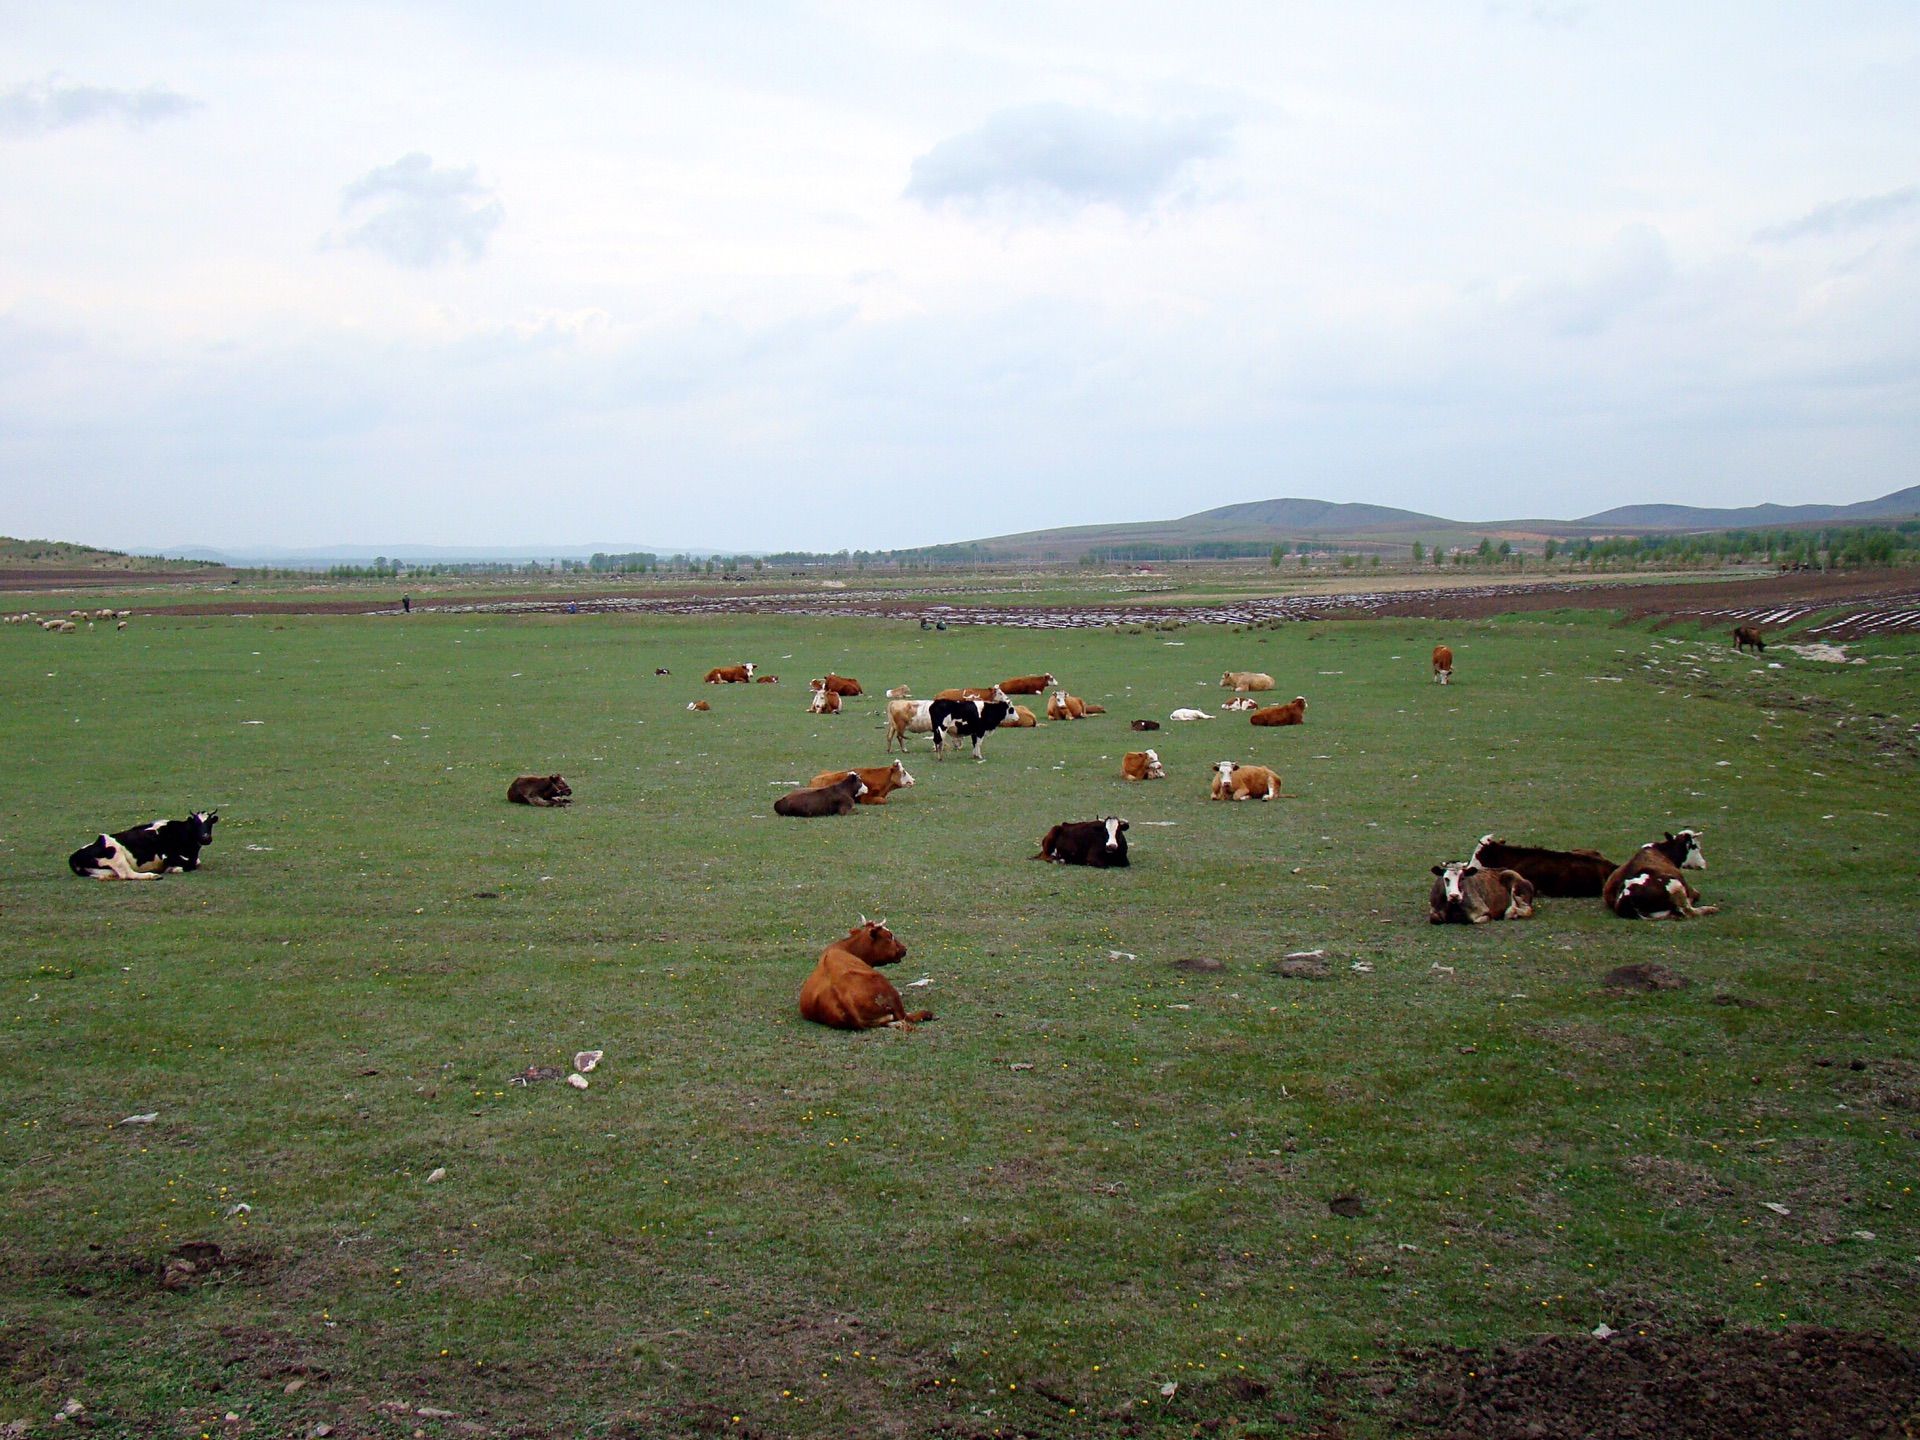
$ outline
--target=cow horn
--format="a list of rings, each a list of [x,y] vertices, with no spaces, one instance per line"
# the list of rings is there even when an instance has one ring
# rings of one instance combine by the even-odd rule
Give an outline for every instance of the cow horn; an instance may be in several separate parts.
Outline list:
[[[859,923],[863,926],[869,923],[863,911],[860,915]]]

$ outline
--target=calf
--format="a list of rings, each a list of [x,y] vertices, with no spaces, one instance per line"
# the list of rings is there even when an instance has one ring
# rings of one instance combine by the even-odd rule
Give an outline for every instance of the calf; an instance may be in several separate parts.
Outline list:
[[[869,923],[863,915],[861,922],[844,938],[829,946],[803,985],[798,1002],[803,1019],[835,1028],[857,1030],[897,1025],[904,1030],[936,1018],[931,1011],[906,1012],[898,991],[875,967],[892,964],[905,957],[906,949],[886,927],[884,920]]]
[[[1216,717],[1203,710],[1188,707],[1184,707],[1170,712],[1170,718],[1175,721],[1185,722],[1196,721],[1209,721]]]
[[[1534,912],[1535,886],[1517,871],[1481,869],[1469,861],[1432,866],[1431,873],[1436,877],[1429,894],[1429,919],[1432,924],[1453,923],[1480,924],[1495,920],[1530,918]]]
[[[897,742],[903,752],[906,734],[932,734],[932,723],[930,717],[931,701],[903,699],[888,702],[886,713],[888,731],[885,749],[891,751]]]
[[[686,707],[687,711],[703,712],[710,711],[711,707],[710,703],[704,699],[699,701],[689,702]]]
[[[809,681],[809,688],[817,692],[828,692],[850,698],[864,694],[858,680],[828,672],[825,677]]]
[[[1129,752],[1123,755],[1122,766],[1122,779],[1135,782],[1166,778],[1166,772],[1155,750],[1149,749],[1141,752]]]
[[[1219,709],[1224,712],[1230,712],[1251,711],[1259,707],[1259,703],[1248,695],[1220,703]]]
[[[1125,833],[1129,827],[1127,820],[1112,816],[1099,820],[1060,823],[1051,827],[1041,839],[1039,851],[1032,857],[1057,863],[1109,868],[1129,866],[1128,849]]]
[[[569,786],[559,774],[545,776],[523,775],[511,781],[507,791],[507,801],[538,807],[558,807],[570,805],[572,792]]]
[[[1035,712],[1025,706],[1015,704],[1011,706],[1007,719],[1004,720],[999,728],[1034,728],[1038,722]]]
[[[982,762],[981,743],[984,736],[1000,726],[1013,708],[1007,701],[936,701],[929,706],[929,716],[937,758],[944,758],[945,749],[944,740],[950,734],[954,740],[971,740],[974,760]]]
[[[1264,691],[1273,689],[1275,682],[1270,675],[1259,672],[1240,672],[1228,671],[1223,674],[1220,686],[1238,691]]]
[[[1758,653],[1764,653],[1765,643],[1761,633],[1755,626],[1739,626],[1733,632],[1737,652],[1750,646]]]
[[[815,689],[812,694],[807,710],[813,714],[840,714],[842,707],[842,698],[839,693],[828,689]]]
[[[999,689],[1007,695],[1030,695],[1043,693],[1047,688],[1057,683],[1056,677],[1050,673],[1039,675],[1019,676],[1000,682]]]
[[[1718,906],[1699,906],[1699,892],[1687,882],[1681,871],[1707,868],[1697,831],[1667,832],[1663,840],[1646,844],[1608,877],[1602,892],[1603,902],[1622,918],[1679,919],[1717,913]]]
[[[704,683],[715,684],[747,683],[751,681],[755,667],[750,661],[739,664],[711,669],[704,677]]]
[[[1133,731],[1142,732],[1149,732],[1161,729],[1160,722],[1149,719],[1136,719],[1131,722],[1130,727]]]
[[[1539,894],[1552,897],[1581,897],[1600,896],[1609,875],[1618,867],[1596,851],[1585,849],[1561,851],[1508,844],[1489,833],[1479,840],[1469,863],[1483,869],[1516,871],[1531,882]]]
[[[887,699],[892,700],[911,698],[910,686],[901,685],[887,689],[885,693]]]
[[[653,673],[657,677],[669,677],[672,673],[670,669],[665,667],[656,667]]]
[[[777,815],[798,818],[814,818],[852,813],[857,800],[867,792],[867,787],[856,771],[846,771],[838,781],[828,785],[803,787],[790,792],[774,802],[774,810]]]
[[[755,677],[754,683],[763,685],[768,684],[775,684],[779,683],[779,676],[772,674],[764,674]]]
[[[1282,794],[1279,774],[1264,766],[1244,764],[1228,760],[1217,763],[1211,785],[1211,798],[1215,800],[1269,800]]]
[[[1250,723],[1255,726],[1283,726],[1303,724],[1307,703],[1304,697],[1298,697],[1285,704],[1272,705],[1252,711],[1249,715]]]
[[[162,873],[178,873],[198,869],[200,851],[211,843],[218,812],[195,812],[181,821],[156,820],[146,825],[110,834],[103,833],[93,842],[69,855],[69,864],[75,875],[102,880],[150,880]]]
[[[1431,659],[1433,681],[1443,685],[1449,683],[1453,664],[1453,653],[1448,646],[1441,644],[1434,647]]]
[[[857,802],[864,805],[886,805],[888,796],[893,790],[912,787],[916,782],[900,760],[891,765],[886,767],[863,767],[826,771],[817,775],[809,782],[811,787],[817,788],[833,784],[849,773],[856,774],[867,788]]]

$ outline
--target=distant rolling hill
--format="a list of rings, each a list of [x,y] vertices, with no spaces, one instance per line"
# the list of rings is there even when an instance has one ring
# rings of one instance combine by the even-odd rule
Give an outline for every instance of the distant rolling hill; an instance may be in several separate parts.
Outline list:
[[[1121,551],[1133,546],[1198,547],[1225,544],[1251,548],[1303,543],[1392,550],[1419,541],[1428,545],[1474,545],[1483,537],[1521,541],[1654,532],[1776,527],[1826,523],[1852,523],[1920,515],[1920,485],[1852,505],[1758,506],[1735,509],[1712,509],[1672,505],[1622,507],[1575,520],[1527,519],[1467,522],[1383,506],[1294,498],[1238,503],[1168,520],[1079,526],[1001,535],[936,550],[965,552],[979,558],[1022,561],[1075,560],[1091,552]]]

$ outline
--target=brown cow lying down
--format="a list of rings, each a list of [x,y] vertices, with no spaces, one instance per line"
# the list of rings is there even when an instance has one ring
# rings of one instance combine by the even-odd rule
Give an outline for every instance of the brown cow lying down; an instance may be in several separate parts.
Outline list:
[[[1281,795],[1281,781],[1279,775],[1267,767],[1230,761],[1217,763],[1211,785],[1211,799],[1240,801],[1252,799],[1266,801]]]
[[[747,683],[751,681],[755,667],[750,661],[730,666],[716,667],[708,671],[704,678],[705,683],[713,684],[728,683]]]
[[[1588,849],[1557,851],[1533,847],[1511,845],[1490,834],[1481,837],[1469,862],[1484,869],[1512,869],[1532,882],[1540,895],[1559,897],[1596,897],[1602,895],[1606,880],[1619,867],[1598,852]]]
[[[1260,672],[1239,672],[1229,671],[1224,673],[1221,682],[1221,687],[1244,691],[1254,690],[1258,691],[1271,690],[1275,682],[1270,675]]]
[[[1433,866],[1431,873],[1436,877],[1429,896],[1429,919],[1432,924],[1450,923],[1479,924],[1495,920],[1531,918],[1535,893],[1533,884],[1516,871],[1479,869],[1470,862],[1454,862],[1445,866]]]
[[[1679,919],[1717,913],[1718,906],[1699,906],[1700,893],[1685,880],[1682,870],[1707,868],[1696,830],[1668,832],[1663,840],[1643,847],[1608,877],[1601,895],[1605,904],[1622,918]]]
[[[1056,691],[1049,698],[1046,709],[1049,720],[1077,720],[1090,715],[1106,713],[1105,708],[1084,701],[1061,689]]]
[[[1147,719],[1134,719],[1129,726],[1132,730],[1142,732],[1156,731],[1162,728],[1159,721]]]
[[[990,687],[973,687],[951,688],[940,691],[932,698],[949,701],[976,700],[991,702],[1007,700],[1006,694],[997,686]]]
[[[865,805],[886,805],[888,794],[897,789],[912,787],[916,782],[901,761],[895,761],[891,766],[832,770],[816,775],[810,783],[811,788],[821,788],[835,783],[849,773],[856,774],[868,788],[859,798],[857,803]]]
[[[861,696],[863,692],[859,682],[851,677],[841,677],[831,671],[825,677],[809,681],[809,688],[817,692],[824,691],[851,698]]]
[[[1037,718],[1034,711],[1025,706],[1015,704],[1011,706],[1007,717],[998,728],[1034,728],[1037,724]]]
[[[936,1018],[931,1011],[906,1012],[899,992],[875,967],[896,963],[908,952],[882,921],[868,922],[864,918],[847,936],[828,947],[803,985],[799,1000],[800,1012],[805,1020],[840,1029],[864,1029],[895,1025],[905,1029]]]
[[[1141,752],[1128,752],[1123,755],[1122,768],[1122,779],[1137,782],[1166,778],[1166,772],[1155,750],[1149,749]]]
[[[766,674],[755,677],[755,684],[775,684],[779,683],[779,676],[772,674]]]
[[[710,703],[704,700],[689,702],[685,708],[689,711],[703,712],[712,710]]]
[[[815,689],[812,693],[807,709],[811,714],[840,714],[842,709],[842,697],[840,693],[825,689]]]
[[[1307,703],[1304,697],[1297,697],[1292,701],[1285,704],[1272,705],[1252,711],[1249,716],[1250,723],[1255,726],[1279,726],[1303,724]]]
[[[507,799],[511,802],[540,807],[556,807],[570,805],[572,791],[560,774],[547,776],[525,775],[512,780],[507,791]]]
[[[1025,695],[1041,693],[1058,682],[1053,674],[1048,673],[1040,675],[1019,676],[1002,681],[999,687],[1006,695],[1020,694]]]
[[[867,787],[856,772],[846,771],[840,780],[830,785],[804,787],[789,792],[774,803],[774,810],[777,815],[800,818],[813,818],[851,813],[859,797],[866,793]]]

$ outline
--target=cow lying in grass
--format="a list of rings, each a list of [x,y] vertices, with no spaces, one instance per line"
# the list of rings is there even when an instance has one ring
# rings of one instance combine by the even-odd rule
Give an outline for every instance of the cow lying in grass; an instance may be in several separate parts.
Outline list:
[[[1645,845],[1609,876],[1602,891],[1602,899],[1613,912],[1623,917],[1654,920],[1690,918],[1717,913],[1718,906],[1699,906],[1700,893],[1685,880],[1682,870],[1707,868],[1697,831],[1667,832],[1663,840]]]
[[[836,783],[850,773],[857,775],[867,789],[858,799],[858,803],[864,805],[886,805],[888,795],[897,789],[912,787],[916,782],[901,761],[895,761],[892,765],[885,767],[861,767],[824,771],[814,777],[810,784],[811,788],[821,788]]]
[[[1431,873],[1436,877],[1429,896],[1429,919],[1432,924],[1452,923],[1479,924],[1497,920],[1530,918],[1534,912],[1535,887],[1517,871],[1481,869],[1469,861],[1432,866]]]
[[[572,790],[559,774],[545,776],[523,775],[511,781],[507,791],[507,801],[539,807],[556,807],[570,805]]]
[[[1125,833],[1130,826],[1126,820],[1111,816],[1100,820],[1061,823],[1051,827],[1041,839],[1039,851],[1031,858],[1066,864],[1108,868],[1129,867],[1128,848]]]
[[[1304,718],[1307,702],[1304,697],[1297,697],[1290,702],[1268,706],[1252,711],[1248,718],[1253,726],[1283,726],[1304,724]]]
[[[814,818],[851,813],[858,799],[867,793],[867,787],[856,771],[846,771],[838,781],[828,785],[804,787],[791,791],[776,801],[773,808],[777,815],[798,818]]]
[[[868,922],[863,916],[859,925],[827,948],[800,990],[799,1011],[805,1020],[840,1029],[866,1029],[892,1025],[905,1029],[936,1018],[931,1011],[906,1012],[898,991],[875,967],[897,963],[907,952],[883,921]]]
[[[163,873],[178,873],[198,869],[200,851],[211,842],[218,812],[194,812],[184,820],[158,821],[112,834],[102,834],[93,842],[69,855],[69,864],[75,875],[102,880],[151,880]]]
[[[1156,750],[1149,749],[1144,751],[1124,753],[1122,761],[1122,778],[1132,783],[1166,778],[1166,772]]]
[[[1532,882],[1539,894],[1557,897],[1596,897],[1602,894],[1607,878],[1619,867],[1598,852],[1587,849],[1560,851],[1508,844],[1489,833],[1479,840],[1469,863],[1484,869],[1508,869],[1516,871]]]
[[[1219,801],[1269,800],[1282,794],[1280,776],[1267,767],[1240,763],[1228,760],[1217,763],[1211,783],[1211,799]]]

